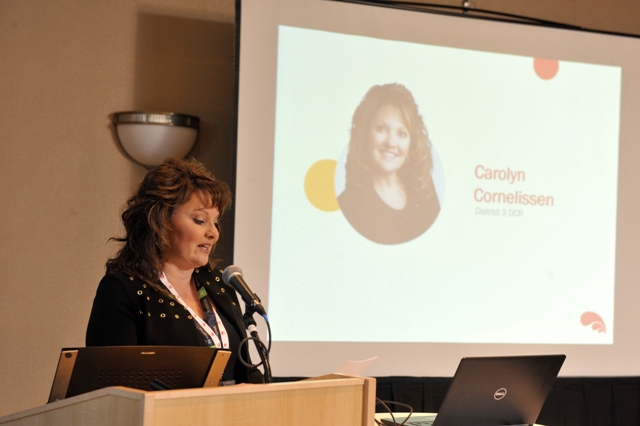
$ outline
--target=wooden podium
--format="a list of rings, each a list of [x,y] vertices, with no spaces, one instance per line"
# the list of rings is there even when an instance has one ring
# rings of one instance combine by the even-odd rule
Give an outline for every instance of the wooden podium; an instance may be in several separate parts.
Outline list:
[[[330,375],[303,381],[283,383],[160,391],[143,391],[122,387],[110,387],[5,416],[0,418],[0,425],[5,426],[63,426],[177,426],[181,425],[190,426],[218,425],[229,426],[249,425],[270,426],[317,426],[324,425],[365,426],[374,425],[375,398],[375,379],[370,378],[336,375]]]

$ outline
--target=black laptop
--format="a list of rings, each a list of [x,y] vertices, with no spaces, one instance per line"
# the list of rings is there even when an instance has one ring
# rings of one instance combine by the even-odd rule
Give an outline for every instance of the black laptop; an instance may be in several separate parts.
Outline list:
[[[109,346],[105,347],[70,348],[62,349],[48,402],[52,402],[109,386],[123,386],[150,391],[152,382],[159,383],[166,389],[174,389],[218,386],[230,355],[229,351],[203,347],[163,346]]]
[[[404,425],[468,426],[534,425],[537,418],[566,357],[565,355],[536,355],[534,356],[480,357],[463,358],[460,363],[439,410],[437,416],[411,416]],[[389,426],[398,425],[404,421],[404,417],[395,419],[395,424],[391,418],[382,419],[382,423]]]

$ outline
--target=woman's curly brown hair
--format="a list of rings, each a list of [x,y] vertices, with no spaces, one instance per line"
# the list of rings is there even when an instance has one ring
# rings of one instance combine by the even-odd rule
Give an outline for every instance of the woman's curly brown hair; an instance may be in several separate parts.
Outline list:
[[[412,94],[405,86],[397,83],[372,86],[355,111],[352,120],[351,134],[346,165],[346,186],[361,186],[369,184],[371,180],[372,161],[370,151],[369,134],[376,112],[382,107],[388,105],[396,108],[408,127],[411,139],[407,162],[398,172],[408,192],[409,197],[415,199],[427,199],[436,195],[431,175],[433,164],[431,153],[431,143],[424,123]]]
[[[161,290],[157,284],[169,247],[169,234],[171,230],[171,218],[176,208],[188,202],[194,192],[200,191],[209,196],[210,208],[218,208],[221,217],[231,204],[231,193],[227,184],[215,179],[205,166],[194,159],[169,158],[148,173],[133,195],[128,199],[125,210],[122,214],[122,221],[125,228],[125,237],[110,239],[123,243],[116,256],[105,263],[107,272],[122,271],[138,278],[154,288]],[[210,253],[209,264],[213,268],[213,260]]]

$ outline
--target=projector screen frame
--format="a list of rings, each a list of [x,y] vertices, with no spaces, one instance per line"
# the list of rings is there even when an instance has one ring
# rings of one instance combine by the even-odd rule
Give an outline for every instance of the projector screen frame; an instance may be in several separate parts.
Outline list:
[[[551,28],[559,28],[579,30],[587,30],[583,27],[527,16],[471,7],[446,5],[441,4],[406,1],[364,0],[326,0],[329,1],[340,2],[370,6],[387,7],[402,10],[446,15],[451,16],[459,16],[477,19],[486,19],[501,22],[519,23],[521,24],[543,26]]]
[[[447,375],[446,370],[452,373],[461,355],[504,355],[538,353],[557,353],[559,346],[555,345],[545,345],[541,350],[540,345],[514,345],[510,351],[496,350],[496,344],[477,344],[473,353],[460,352],[460,346],[456,344],[445,344],[446,348],[439,348],[440,355],[450,358],[445,367],[440,367],[432,371],[429,365],[432,360],[427,357],[421,362],[415,365],[414,371],[419,375]],[[331,362],[338,366],[341,354],[349,353],[352,358],[367,358],[375,352],[377,343],[369,342],[363,343],[339,343],[340,353],[337,357],[329,357]],[[619,36],[640,39],[639,36],[626,34],[591,30],[560,24],[521,22],[517,20],[516,24],[523,25],[558,29],[581,33]],[[240,89],[239,85],[240,75],[241,44],[240,40],[241,26],[241,1],[237,1],[237,25],[236,29],[238,36],[236,43],[236,104],[240,105]],[[472,20],[514,23],[510,20],[483,16],[461,15],[445,11],[421,10],[418,12]],[[407,10],[406,8],[388,4],[368,4],[373,2],[344,0],[329,0],[329,2],[354,4],[361,5],[366,2],[369,6]],[[293,370],[286,371],[285,375],[293,376],[323,374],[326,370]],[[307,356],[312,357],[319,348],[327,343],[316,342],[313,348],[298,353],[293,357]],[[287,342],[276,342],[274,344],[275,353],[292,350]],[[601,372],[596,369],[588,375],[630,375],[623,371]],[[567,373],[561,372],[561,375],[586,375],[585,371],[569,368]],[[569,363],[573,360],[581,362],[579,354],[569,353]],[[405,369],[393,375],[412,375],[410,371]],[[620,163],[624,162],[622,144],[620,144]],[[235,137],[234,154],[237,158],[237,143],[238,133]],[[237,186],[237,175],[232,185],[234,193]],[[238,108],[235,112],[236,127],[238,124]],[[235,212],[236,204],[234,203],[232,214],[235,222]],[[421,343],[407,345],[414,346],[417,351]],[[618,260],[616,264],[616,283],[618,272]],[[235,238],[232,246],[235,257]],[[382,371],[381,375],[388,375],[389,371]],[[616,305],[619,294],[616,290]],[[622,201],[618,197],[618,206]],[[263,300],[267,297],[261,293]],[[273,328],[277,336],[277,328]],[[235,237],[235,228],[232,233]],[[620,208],[618,214],[618,221],[620,214]],[[285,354],[284,359],[289,359]],[[247,270],[248,275],[252,273]],[[617,233],[622,232],[618,229]],[[437,346],[440,344],[431,344]]]

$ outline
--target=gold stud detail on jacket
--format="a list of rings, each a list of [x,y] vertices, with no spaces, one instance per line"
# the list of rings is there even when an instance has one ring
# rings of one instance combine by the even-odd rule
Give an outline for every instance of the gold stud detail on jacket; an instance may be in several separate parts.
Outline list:
[[[196,268],[195,271],[197,273],[199,273],[199,269]]]
[[[170,302],[170,306],[175,306],[175,303],[174,302]]]
[[[147,285],[145,284],[141,285],[144,287],[142,288],[147,288]]]
[[[142,290],[138,290],[137,294],[140,295],[144,294],[143,293],[143,291]]]
[[[210,282],[208,281],[205,282],[207,283],[205,284],[210,285]]]
[[[220,277],[215,277],[215,279],[218,283],[220,281]]]
[[[159,299],[158,301],[159,303],[163,303],[165,301],[163,299]]]
[[[176,319],[179,319],[179,315],[177,313],[175,316]]]
[[[129,278],[132,282],[134,279],[134,277],[130,276]]]
[[[165,318],[166,314],[165,316],[165,313],[161,313],[160,316],[161,318]]]
[[[223,292],[224,294],[225,290],[224,288],[223,288],[221,288],[221,292]]]
[[[236,306],[236,303],[234,302],[232,302],[232,305]]]
[[[190,315],[188,315],[188,319],[190,319],[190,320],[194,318]]]

